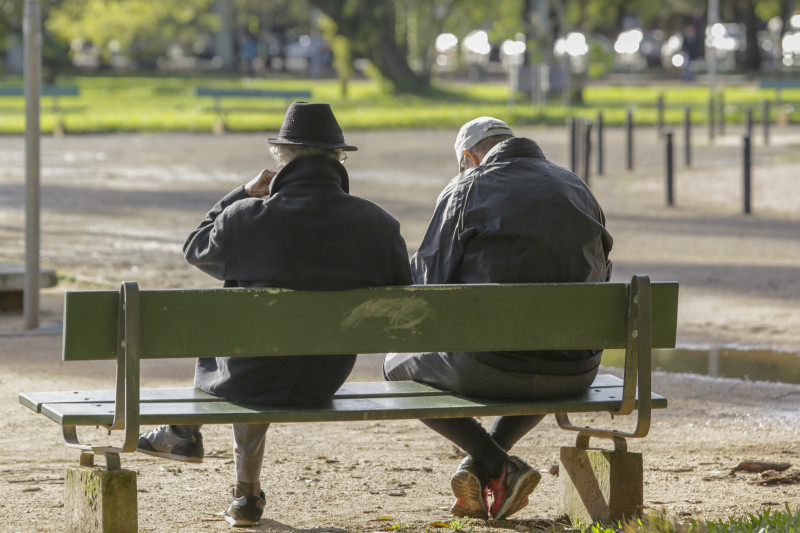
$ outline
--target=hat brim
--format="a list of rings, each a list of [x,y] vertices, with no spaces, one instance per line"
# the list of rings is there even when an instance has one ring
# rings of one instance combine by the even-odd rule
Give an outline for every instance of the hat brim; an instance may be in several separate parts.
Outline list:
[[[313,147],[336,149],[341,149],[345,151],[355,151],[359,150],[356,146],[348,145],[344,143],[334,143],[305,139],[293,139],[280,137],[278,138],[268,138],[267,142],[271,144],[282,145],[308,146]]]

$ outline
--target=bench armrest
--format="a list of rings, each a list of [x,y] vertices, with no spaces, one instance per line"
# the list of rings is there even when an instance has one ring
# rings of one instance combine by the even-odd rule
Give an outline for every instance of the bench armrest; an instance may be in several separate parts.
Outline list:
[[[636,408],[638,412],[636,428],[630,433],[614,430],[585,427],[579,427],[572,425],[566,413],[557,413],[556,418],[560,427],[569,430],[578,431],[578,447],[588,447],[589,437],[611,438],[614,442],[616,450],[626,449],[625,438],[640,438],[646,436],[649,431],[651,420],[651,358],[652,336],[652,294],[649,276],[637,275],[632,278],[628,298],[628,308],[625,363],[623,383],[623,395],[619,408],[610,414],[628,415]]]
[[[106,455],[108,469],[119,468],[119,453],[128,453],[136,450],[139,434],[140,364],[139,360],[140,324],[139,289],[137,282],[123,282],[120,289],[118,309],[118,329],[116,383],[114,418],[109,430],[125,429],[122,447],[100,446],[79,443],[75,426],[63,425],[63,434],[68,447],[79,449],[83,452]]]

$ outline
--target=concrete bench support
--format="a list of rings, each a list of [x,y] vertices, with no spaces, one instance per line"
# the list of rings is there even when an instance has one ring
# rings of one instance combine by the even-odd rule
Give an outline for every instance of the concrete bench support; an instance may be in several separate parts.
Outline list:
[[[138,533],[137,510],[137,488],[135,471],[117,470],[109,471],[99,467],[74,466],[67,468],[65,481],[66,491],[65,504],[67,533]]]
[[[573,447],[562,447],[560,453],[560,463],[559,476],[562,511],[569,516],[573,523],[580,522],[587,524],[598,522],[609,524],[639,514],[643,504],[643,466],[641,454],[624,451],[614,451]]]

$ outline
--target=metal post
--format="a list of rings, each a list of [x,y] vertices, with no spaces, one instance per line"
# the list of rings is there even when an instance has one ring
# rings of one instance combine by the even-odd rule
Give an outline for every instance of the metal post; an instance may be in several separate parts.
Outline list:
[[[719,103],[718,101],[719,116],[718,120],[719,132],[720,137],[725,135],[725,113],[724,92],[721,90],[718,96]]]
[[[598,111],[597,116],[597,172],[598,176],[603,175],[603,168],[604,164],[603,157],[604,148],[603,131],[604,124],[603,123],[603,116],[602,111]]]
[[[659,139],[662,135],[664,126],[664,97],[663,93],[660,93],[657,100],[657,136]]]
[[[39,283],[40,261],[39,248],[40,222],[40,127],[41,61],[42,38],[41,21],[41,10],[38,0],[25,0],[23,29],[24,37],[24,73],[26,116],[26,134],[25,139],[26,161],[26,261],[23,302],[24,326],[25,330],[39,328]]]
[[[743,136],[743,184],[744,191],[743,192],[744,214],[751,214],[751,137],[748,133]]]
[[[763,132],[765,145],[769,144],[769,130],[770,122],[769,118],[770,110],[770,104],[769,100],[764,99],[762,103],[763,107],[762,116]]]
[[[684,110],[684,142],[685,164],[687,167],[691,167],[691,109],[687,106]]]
[[[632,171],[634,166],[633,159],[633,113],[631,109],[627,109],[626,114],[626,150],[627,170]]]
[[[673,134],[671,130],[665,133],[666,141],[666,184],[667,206],[674,206],[674,183],[673,176],[674,172],[673,153]]]
[[[709,96],[708,113],[709,141],[709,142],[713,142],[715,135],[715,108],[714,97],[713,93]]]
[[[584,127],[583,138],[584,136],[583,149],[584,162],[583,177],[584,181],[588,186],[590,179],[590,170],[591,148],[591,139],[592,123],[588,120],[584,122]]]
[[[577,136],[578,120],[574,117],[570,117],[568,120],[568,124],[570,148],[570,169],[573,173],[577,172],[577,146],[578,134]]]
[[[717,56],[716,49],[712,46],[707,46],[705,54],[709,69],[709,87],[712,94],[716,90],[717,72]],[[719,22],[719,0],[709,0],[708,5],[708,32],[717,23]]]
[[[753,123],[753,111],[752,107],[748,107],[746,114],[745,133],[748,137],[752,135]]]

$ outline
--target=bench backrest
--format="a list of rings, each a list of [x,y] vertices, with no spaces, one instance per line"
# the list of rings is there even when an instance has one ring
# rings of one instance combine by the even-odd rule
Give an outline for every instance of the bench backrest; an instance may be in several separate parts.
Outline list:
[[[79,88],[76,86],[60,86],[46,85],[41,88],[41,96],[79,96]],[[21,86],[4,86],[0,88],[0,96],[25,96],[25,88]]]
[[[382,287],[332,292],[316,292],[275,289],[140,290],[135,298],[126,298],[124,313],[136,324],[140,359],[200,357],[437,351],[474,351],[626,348],[631,283],[585,283],[569,284],[482,285]],[[63,360],[113,359],[117,358],[120,320],[120,301],[127,291],[68,291],[65,298]],[[676,337],[678,284],[674,282],[651,283],[652,348],[674,347]]]
[[[199,87],[195,89],[195,95],[199,97],[205,96],[216,97],[254,97],[291,99],[296,98],[311,98],[311,92],[303,90],[285,90],[239,89],[224,89]]]

